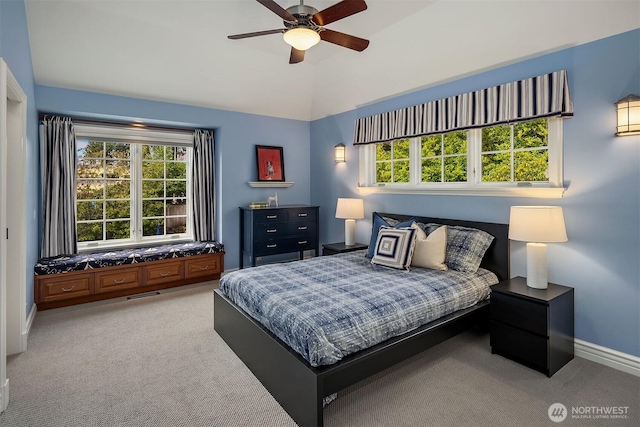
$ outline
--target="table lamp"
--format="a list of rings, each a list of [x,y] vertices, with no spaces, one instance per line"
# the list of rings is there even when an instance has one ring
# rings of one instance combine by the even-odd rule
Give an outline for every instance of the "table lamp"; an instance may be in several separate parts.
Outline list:
[[[547,273],[547,266],[546,243],[568,241],[566,232],[562,208],[555,206],[512,206],[510,211],[509,234],[509,239],[527,242],[526,248],[527,260],[527,285],[532,288],[543,289],[548,288]]]
[[[337,203],[336,213],[335,217],[341,219],[345,219],[345,246],[351,246],[355,245],[355,219],[364,219],[364,210],[363,199],[347,198],[338,198]]]

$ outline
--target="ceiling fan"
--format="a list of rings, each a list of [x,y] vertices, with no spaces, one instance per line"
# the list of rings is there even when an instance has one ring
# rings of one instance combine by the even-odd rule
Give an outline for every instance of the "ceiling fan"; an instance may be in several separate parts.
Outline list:
[[[303,62],[305,51],[316,44],[321,40],[361,52],[369,46],[369,40],[324,28],[323,26],[368,9],[364,0],[343,0],[319,12],[313,7],[303,4],[303,0],[299,4],[284,9],[272,0],[256,0],[282,18],[285,28],[256,32],[233,35],[227,36],[231,40],[281,33],[286,43],[292,46],[289,63],[293,64]]]

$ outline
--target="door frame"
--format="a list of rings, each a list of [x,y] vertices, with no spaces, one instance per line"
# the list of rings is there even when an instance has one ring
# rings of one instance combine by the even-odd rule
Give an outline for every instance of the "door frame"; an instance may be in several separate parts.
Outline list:
[[[6,355],[26,351],[27,324],[26,313],[26,260],[25,197],[24,193],[26,172],[24,167],[27,140],[26,125],[27,97],[4,60],[0,57],[0,412],[7,408],[9,397],[9,382],[6,365]],[[13,118],[12,130],[8,132],[8,118],[10,102],[19,103],[17,114],[13,105],[11,115],[15,114],[18,118]],[[8,182],[8,165],[11,165],[11,188]],[[12,159],[8,158],[9,144],[11,144]],[[7,205],[11,195],[12,206]],[[17,120],[20,128],[16,129]],[[6,250],[11,244],[11,251]]]

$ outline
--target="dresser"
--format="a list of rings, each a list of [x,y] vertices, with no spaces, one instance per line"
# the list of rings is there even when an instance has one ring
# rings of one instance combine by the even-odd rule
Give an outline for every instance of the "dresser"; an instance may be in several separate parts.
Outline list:
[[[527,286],[525,277],[517,277],[512,279],[503,281],[491,287],[490,320],[490,343],[492,353],[497,353],[544,373],[550,377],[574,357],[574,288],[549,283],[547,289],[535,289]]]
[[[298,252],[301,260],[305,250],[314,250],[317,257],[319,253],[319,207],[306,205],[287,205],[283,206],[265,209],[254,209],[247,207],[240,207],[240,269],[244,268],[245,255],[249,257],[251,266],[255,266],[258,257]]]

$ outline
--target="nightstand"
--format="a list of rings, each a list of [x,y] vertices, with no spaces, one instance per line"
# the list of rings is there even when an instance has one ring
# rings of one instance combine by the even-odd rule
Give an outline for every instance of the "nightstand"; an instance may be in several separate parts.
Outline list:
[[[490,343],[492,353],[497,353],[544,373],[550,377],[574,357],[574,288],[549,283],[547,289],[535,289],[527,286],[525,277],[517,277],[512,279],[503,281],[491,287],[490,308]]]
[[[348,246],[343,242],[336,243],[324,244],[322,254],[324,256],[328,255],[332,255],[360,250],[367,249],[369,245],[357,243],[353,245]]]

